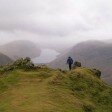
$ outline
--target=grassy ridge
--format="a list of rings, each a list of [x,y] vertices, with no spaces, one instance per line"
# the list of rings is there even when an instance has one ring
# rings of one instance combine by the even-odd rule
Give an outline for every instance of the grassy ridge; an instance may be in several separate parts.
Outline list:
[[[6,74],[1,76],[0,81],[0,112],[111,112],[112,110],[112,106],[111,108],[112,102],[112,88],[107,85],[95,76],[94,72],[88,69],[84,68],[78,68],[70,72],[68,71],[53,70],[48,68],[36,68],[38,69],[27,71],[26,71],[22,69],[16,69],[7,73]]]

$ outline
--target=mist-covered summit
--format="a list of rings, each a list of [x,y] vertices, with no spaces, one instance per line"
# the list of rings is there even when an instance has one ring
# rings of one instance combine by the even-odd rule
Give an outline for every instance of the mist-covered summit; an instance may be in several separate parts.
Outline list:
[[[20,40],[16,41],[10,42],[6,44],[0,46],[0,52],[1,52],[9,57],[14,60],[15,60],[19,58],[29,57],[34,58],[39,56],[41,52],[41,50],[39,46],[39,45],[36,44],[31,41],[25,40]]]

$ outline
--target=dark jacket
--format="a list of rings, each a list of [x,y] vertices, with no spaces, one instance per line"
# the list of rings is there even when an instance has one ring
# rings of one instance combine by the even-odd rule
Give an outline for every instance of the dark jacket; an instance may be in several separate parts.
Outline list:
[[[73,64],[73,60],[70,56],[67,60],[67,64]]]

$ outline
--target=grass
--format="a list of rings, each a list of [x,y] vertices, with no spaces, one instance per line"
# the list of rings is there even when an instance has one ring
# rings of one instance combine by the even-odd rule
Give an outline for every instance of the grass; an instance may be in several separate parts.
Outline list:
[[[112,102],[112,91],[111,87],[109,87],[102,81],[96,77],[94,73],[90,70],[85,68],[78,68],[70,72],[68,71],[65,72],[57,70],[53,70],[48,68],[39,69],[38,67],[38,69],[27,71],[20,69],[11,71],[0,78],[0,112],[111,112],[112,110],[112,106],[111,108]]]

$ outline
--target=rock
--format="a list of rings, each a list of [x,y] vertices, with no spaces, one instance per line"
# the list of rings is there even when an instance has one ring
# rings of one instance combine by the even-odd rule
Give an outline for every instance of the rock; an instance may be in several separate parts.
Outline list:
[[[73,68],[79,67],[83,66],[80,64],[82,63],[77,61],[75,62],[74,63]]]
[[[46,65],[43,64],[35,66],[39,69],[48,69],[48,67]]]
[[[5,65],[0,67],[1,68],[0,73],[4,73],[4,72],[16,69],[23,69],[28,70],[35,69],[35,65],[32,63],[30,58],[28,57],[24,58],[21,58],[12,63]]]
[[[101,71],[96,69],[91,70],[93,71],[98,78],[102,77],[101,76]]]
[[[26,62],[25,69],[33,69],[34,68],[34,64],[32,62],[28,62],[27,64]]]

